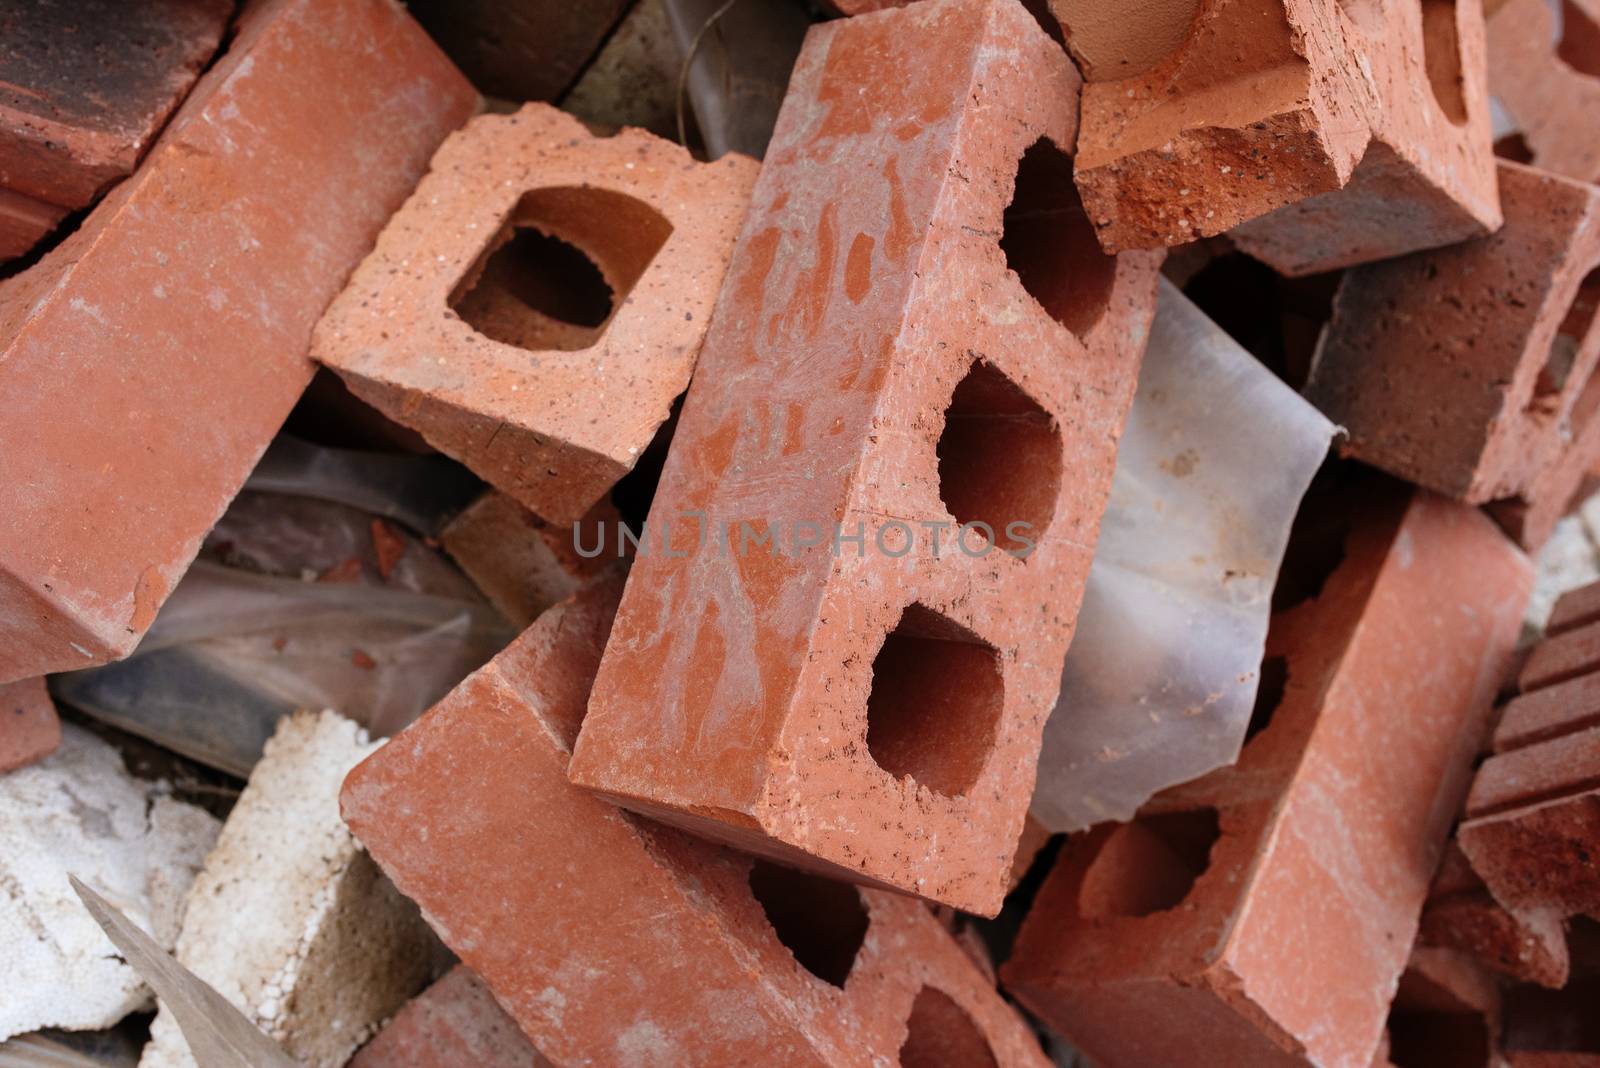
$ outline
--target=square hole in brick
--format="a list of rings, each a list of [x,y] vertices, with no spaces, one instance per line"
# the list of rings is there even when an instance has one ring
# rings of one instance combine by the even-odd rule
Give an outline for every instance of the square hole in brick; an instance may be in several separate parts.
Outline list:
[[[1079,911],[1085,917],[1141,917],[1171,910],[1182,904],[1210,863],[1211,850],[1221,836],[1217,810],[1206,808],[1191,811],[1146,815],[1112,829],[1105,835],[1083,878],[1078,897]]]
[[[941,500],[956,522],[973,530],[961,540],[963,550],[975,555],[995,546],[1020,555],[1043,536],[1054,514],[1061,482],[1062,440],[1056,423],[1042,407],[998,369],[976,361],[955,389],[945,415],[945,426],[936,447]]]
[[[900,1068],[997,1068],[998,1062],[986,1037],[968,1013],[950,996],[932,986],[923,986],[915,997],[907,1022],[907,1036],[899,1052]]]
[[[495,236],[452,292],[450,307],[480,334],[499,342],[532,351],[581,350],[593,346],[670,235],[672,224],[651,206],[626,194],[595,187],[548,187],[524,193]]]
[[[817,978],[843,989],[868,930],[869,915],[855,886],[757,859],[749,874],[749,887],[781,943],[789,950],[799,964]]]
[[[965,795],[976,782],[993,748],[1005,697],[999,652],[976,635],[918,603],[906,609],[874,660],[867,712],[867,744],[872,759],[893,777],[907,776],[935,793],[952,797]]]
[[[1019,163],[1012,200],[1004,212],[1000,248],[1025,289],[1048,314],[1081,338],[1099,322],[1109,305],[1115,279],[1116,259],[1103,251],[1076,190],[1072,159],[1047,139],[1041,138],[1027,149]]]

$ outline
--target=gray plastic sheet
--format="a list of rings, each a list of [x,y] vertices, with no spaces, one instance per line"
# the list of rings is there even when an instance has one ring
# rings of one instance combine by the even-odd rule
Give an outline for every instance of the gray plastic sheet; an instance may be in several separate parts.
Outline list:
[[[1032,814],[1053,832],[1075,831],[1108,820],[1126,820],[1154,793],[1235,761],[1253,709],[1275,580],[1300,500],[1327,452],[1336,427],[1217,327],[1165,279],[1135,398],[1120,446],[1114,481],[1056,707],[1046,727]]]

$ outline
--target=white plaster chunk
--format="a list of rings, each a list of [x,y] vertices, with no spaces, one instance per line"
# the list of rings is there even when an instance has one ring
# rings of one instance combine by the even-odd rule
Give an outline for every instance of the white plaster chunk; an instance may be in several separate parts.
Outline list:
[[[80,903],[67,881],[69,872],[95,887],[167,949],[173,946],[184,898],[221,825],[205,811],[165,796],[166,784],[142,782],[129,774],[115,748],[81,728],[64,724],[60,748],[42,762],[0,775],[0,1040],[48,1026],[79,1030],[107,1028],[150,1003],[150,993]]]
[[[280,723],[190,892],[176,952],[179,961],[229,999],[292,1057],[309,1068],[337,1068],[429,978],[432,938],[414,907],[384,878],[339,817],[338,794],[347,771],[377,747],[357,724],[331,711],[298,713]],[[140,1068],[193,1068],[195,1064],[171,1014],[163,1007],[155,1022]]]

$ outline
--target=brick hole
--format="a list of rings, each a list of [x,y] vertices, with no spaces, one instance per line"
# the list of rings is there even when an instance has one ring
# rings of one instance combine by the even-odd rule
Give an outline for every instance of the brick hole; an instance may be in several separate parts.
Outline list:
[[[1005,698],[999,652],[974,634],[918,603],[908,607],[873,661],[871,690],[867,706],[867,747],[876,764],[895,778],[908,776],[934,793],[949,797],[962,796],[974,786],[993,747]]]
[[[1557,50],[1558,57],[1571,68],[1579,73],[1593,77],[1600,77],[1600,26],[1579,6],[1571,0],[1562,0],[1561,7],[1562,20],[1561,37]]]
[[[1099,322],[1109,305],[1115,279],[1116,258],[1104,253],[1083,207],[1074,182],[1072,159],[1043,137],[1026,150],[1019,164],[1012,199],[1004,213],[1000,248],[1025,289],[1045,311],[1080,338]]]
[[[1456,0],[1421,0],[1422,25],[1425,67],[1434,96],[1445,116],[1454,125],[1463,126],[1468,118],[1465,99]]]
[[[1593,328],[1600,305],[1600,266],[1589,272],[1580,284],[1551,344],[1545,363],[1541,368],[1529,408],[1550,410],[1556,407],[1583,343]]]
[[[870,919],[857,889],[852,885],[756,859],[749,874],[749,886],[779,940],[808,972],[838,988],[844,987],[866,934]]]
[[[1522,131],[1503,136],[1494,142],[1493,149],[1494,155],[1499,158],[1524,164],[1533,164],[1534,154]]]
[[[1278,654],[1266,657],[1262,662],[1259,671],[1258,687],[1254,705],[1244,738],[1246,745],[1268,727],[1274,714],[1283,701],[1289,676],[1288,660],[1285,656]]]
[[[552,187],[525,193],[481,256],[454,289],[449,306],[479,333],[502,343],[534,351],[587,349],[598,341],[609,322],[672,232],[672,225],[649,205],[624,194],[598,188]]]
[[[1214,807],[1190,811],[1140,816],[1111,830],[1085,873],[1078,895],[1079,912],[1085,917],[1142,917],[1171,910],[1181,904],[1209,865],[1212,848],[1220,838],[1219,816]]]
[[[907,1036],[899,1052],[900,1068],[998,1068],[998,1062],[987,1039],[970,1016],[955,1000],[936,988],[924,985],[917,994],[907,1020]]]
[[[1417,1012],[1396,1012],[1391,1015],[1388,1026],[1390,1041],[1389,1063],[1396,1068],[1485,1068],[1492,1063],[1489,1027],[1483,1015],[1477,1012]]]
[[[1004,374],[981,361],[975,363],[955,389],[945,415],[945,426],[936,448],[942,502],[958,524],[985,523],[992,532],[995,546],[1018,553],[1027,548],[1024,538],[1038,543],[1053,518],[1060,486],[1062,444],[1059,429],[1047,412]],[[966,536],[965,551],[976,554],[986,551],[979,537],[986,533],[978,527]],[[946,552],[947,538],[939,551]]]

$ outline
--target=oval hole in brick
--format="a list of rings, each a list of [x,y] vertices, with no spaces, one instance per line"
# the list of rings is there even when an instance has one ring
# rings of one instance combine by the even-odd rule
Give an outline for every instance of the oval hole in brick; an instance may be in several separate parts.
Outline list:
[[[1027,149],[1019,163],[1012,200],[1004,212],[1000,248],[1025,289],[1045,311],[1080,338],[1099,322],[1109,305],[1115,279],[1116,260],[1102,251],[1074,184],[1072,159],[1043,137]]]
[[[856,887],[757,858],[750,872],[748,885],[780,941],[809,973],[837,987],[843,988],[870,924],[868,914]]]
[[[867,745],[872,759],[885,771],[898,778],[908,776],[934,793],[949,797],[962,796],[973,787],[993,748],[1005,697],[999,653],[975,634],[918,603],[908,607],[874,659],[867,711]]]
[[[1454,125],[1464,125],[1468,117],[1464,93],[1460,43],[1457,25],[1457,0],[1421,0],[1422,27],[1426,73],[1435,98],[1447,119]]]
[[[1062,442],[1058,428],[1046,411],[1003,373],[980,361],[975,363],[954,390],[937,447],[940,497],[958,524],[984,523],[994,533],[992,546],[982,528],[975,528],[965,537],[965,551],[975,555],[995,547],[1023,555],[1028,549],[1026,541],[1039,542],[1054,515],[1060,486]],[[962,553],[948,533],[941,543],[940,552]]]
[[[1600,77],[1600,25],[1572,0],[1562,0],[1561,9],[1562,18],[1561,37],[1556,54],[1561,60],[1578,73],[1593,77]]]
[[[1283,699],[1289,674],[1287,657],[1280,655],[1273,655],[1265,658],[1260,665],[1257,694],[1244,739],[1246,745],[1269,726],[1273,716]]]
[[[575,351],[593,346],[673,230],[670,223],[650,206],[630,196],[599,188],[553,187],[527,192],[451,294],[450,307],[480,334],[499,342],[532,351]]]
[[[1209,865],[1212,848],[1221,836],[1217,810],[1206,808],[1192,811],[1146,815],[1112,829],[1103,839],[1083,878],[1078,897],[1079,911],[1085,917],[1141,917],[1170,910],[1181,904]]]
[[[1579,351],[1595,324],[1600,305],[1600,266],[1589,272],[1580,284],[1562,320],[1545,361],[1540,370],[1529,408],[1553,410],[1557,406]]]
[[[907,1022],[907,1036],[899,1052],[900,1068],[998,1068],[998,1062],[987,1039],[968,1013],[952,998],[936,988],[924,985],[915,997]]]

